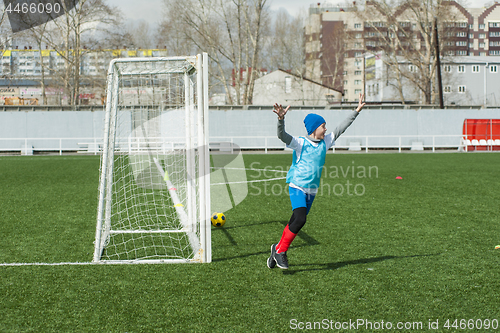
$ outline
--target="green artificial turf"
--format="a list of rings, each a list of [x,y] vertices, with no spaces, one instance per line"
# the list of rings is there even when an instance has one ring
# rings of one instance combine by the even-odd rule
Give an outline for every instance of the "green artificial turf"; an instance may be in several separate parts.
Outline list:
[[[225,213],[228,223],[222,228],[212,229],[213,262],[209,264],[34,266],[0,267],[0,332],[257,332],[322,331],[327,327],[334,331],[347,331],[345,324],[366,320],[357,331],[373,332],[382,325],[392,324],[393,331],[462,332],[475,330],[459,325],[474,318],[474,325],[495,319],[498,327],[499,265],[500,223],[499,219],[500,187],[499,173],[500,153],[368,154],[327,154],[320,192],[316,198],[306,223],[288,251],[290,270],[267,269],[266,262],[271,244],[278,241],[292,211],[283,180],[250,184],[245,200]],[[0,157],[0,263],[27,263],[88,262],[92,259],[96,217],[99,156]],[[243,156],[247,168],[287,169],[291,162],[290,154],[248,155]],[[279,177],[284,174],[247,171],[248,180]],[[430,329],[428,324],[437,322],[438,329]],[[406,329],[395,329],[400,321]],[[334,329],[344,323],[344,329]]]

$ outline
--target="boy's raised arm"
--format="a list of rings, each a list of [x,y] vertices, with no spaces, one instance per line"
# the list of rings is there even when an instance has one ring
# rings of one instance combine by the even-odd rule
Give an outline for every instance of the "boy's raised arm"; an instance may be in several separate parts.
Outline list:
[[[337,126],[333,132],[334,136],[334,140],[337,140],[338,137],[345,132],[345,130],[349,127],[359,114],[359,113],[362,109],[366,103],[363,102],[364,94],[360,93],[358,105],[355,111],[352,112],[342,123]]]
[[[284,118],[290,107],[289,105],[286,109],[283,109],[282,105],[280,105],[276,103],[274,106],[273,112],[277,114],[278,116],[277,135],[279,139],[283,142],[288,145],[292,142],[292,136],[285,132],[285,129]]]

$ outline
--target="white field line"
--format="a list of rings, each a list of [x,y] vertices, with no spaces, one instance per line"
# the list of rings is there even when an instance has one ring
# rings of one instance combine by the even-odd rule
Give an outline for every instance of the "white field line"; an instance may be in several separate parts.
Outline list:
[[[54,266],[73,265],[93,265],[98,263],[86,262],[60,262],[58,263],[0,263],[0,266],[6,267],[13,266]]]
[[[215,183],[209,185],[215,185],[226,185],[233,184],[252,183],[261,182],[279,180],[286,179],[286,177],[276,177],[278,178],[263,179],[259,180],[245,181],[234,182],[220,183]],[[257,171],[274,172],[278,172],[285,173],[289,171],[281,170],[260,169],[256,169],[236,168],[219,168],[211,167],[211,169],[219,169],[240,170]]]

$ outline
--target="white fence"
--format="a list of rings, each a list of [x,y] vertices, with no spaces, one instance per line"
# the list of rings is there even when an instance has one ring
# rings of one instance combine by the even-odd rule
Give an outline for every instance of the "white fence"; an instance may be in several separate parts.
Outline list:
[[[98,154],[102,147],[103,140],[95,138],[0,138],[0,152],[19,152],[23,155],[33,155],[34,152],[58,152],[60,156],[65,152],[77,152]]]
[[[468,140],[461,135],[421,135],[417,136],[411,135],[372,135],[368,136],[341,136],[332,148],[333,152],[338,149],[353,151],[362,151],[367,152],[375,150],[388,149],[400,151],[409,150],[415,151],[424,150],[434,151],[444,149],[467,151],[472,147],[476,148],[481,147],[487,151],[500,150],[500,140],[472,140]],[[103,139],[91,138],[18,138],[10,139],[0,138],[0,152],[19,152],[23,155],[31,155],[35,152],[55,152],[61,155],[65,152],[77,152],[97,155],[101,152],[103,145]],[[249,150],[261,150],[266,153],[277,150],[290,150],[275,136],[223,136],[210,138],[210,149],[216,151],[220,150],[231,151],[236,149]],[[139,143],[135,140],[123,140],[119,147],[120,151],[135,151]],[[162,149],[173,149],[180,148],[176,142],[162,139]]]
[[[478,148],[482,147],[486,150],[496,150],[500,149],[500,140],[493,140],[483,141],[472,140],[472,142],[462,135],[377,135],[355,136],[346,136],[342,135],[332,148],[333,152],[338,149],[353,151],[365,151],[386,149],[397,150],[401,152],[405,150],[419,151],[428,150],[433,152],[444,149],[452,150],[465,151],[470,150],[470,147]],[[226,142],[230,143],[229,147],[237,147],[241,149],[252,150],[264,150],[265,154],[270,150],[280,150],[278,149],[290,150],[276,136],[258,136],[254,137],[248,136],[231,137],[223,136],[210,138],[211,145],[211,149],[215,148],[212,143],[219,142]],[[251,141],[254,144],[246,144]]]
[[[347,149],[351,151],[367,151],[379,149],[391,149],[399,151],[412,150],[420,150],[461,149],[465,148],[462,132],[464,119],[500,119],[500,109],[449,109],[444,110],[430,109],[413,110],[409,109],[372,109],[367,107],[337,141],[334,149]],[[76,111],[38,111],[36,110],[22,112],[0,111],[0,152],[12,151],[27,154],[46,151],[59,152],[81,152],[98,154],[102,143],[104,111],[100,110]],[[231,147],[235,145],[248,150],[267,150],[285,149],[285,145],[276,136],[277,120],[271,106],[260,109],[232,109],[226,110],[210,109],[210,118],[209,131],[211,146],[214,150],[220,149],[222,144]],[[308,113],[313,112],[320,114],[326,119],[328,131],[332,130],[352,113],[352,110],[337,110],[292,108],[286,115],[286,131],[293,136],[306,135],[303,120]],[[499,146],[496,142],[478,142],[474,144],[471,140],[470,146],[478,147],[484,150],[498,150]]]

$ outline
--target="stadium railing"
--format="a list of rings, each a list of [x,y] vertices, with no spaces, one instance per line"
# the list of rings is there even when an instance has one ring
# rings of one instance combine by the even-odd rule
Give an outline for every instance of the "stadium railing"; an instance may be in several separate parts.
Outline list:
[[[372,135],[368,136],[340,136],[332,150],[340,150],[368,152],[380,150],[415,151],[423,150],[428,151],[454,150],[463,151],[472,151],[471,147],[483,147],[483,151],[495,151],[500,149],[500,140],[470,140],[461,135]],[[17,152],[30,155],[34,152],[52,152],[61,155],[66,152],[94,154],[100,154],[103,144],[102,138],[0,138],[0,153]],[[232,146],[245,151],[263,151],[264,153],[290,150],[275,136],[210,136],[210,149],[214,151],[233,151]],[[121,149],[133,149],[137,143],[128,139],[128,143],[122,144]]]

